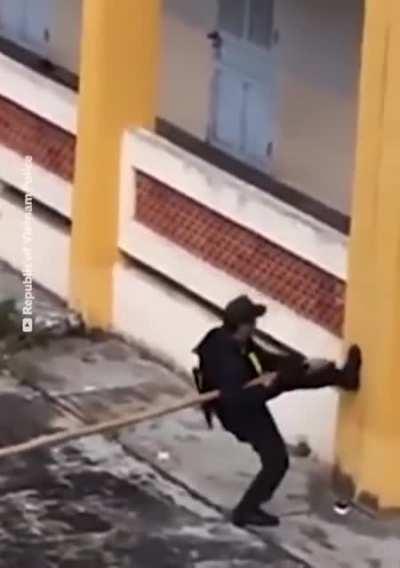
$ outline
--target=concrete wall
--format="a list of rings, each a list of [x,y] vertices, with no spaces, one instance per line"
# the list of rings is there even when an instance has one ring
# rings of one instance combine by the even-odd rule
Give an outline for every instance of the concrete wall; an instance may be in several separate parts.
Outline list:
[[[54,4],[54,27],[52,33],[53,40],[50,53],[52,60],[61,66],[77,74],[79,73],[80,51],[80,44],[82,20],[82,12],[83,0],[52,0]]]
[[[217,5],[216,0],[164,0],[163,30],[159,112],[161,116],[185,130],[202,139],[206,138],[207,127],[210,103],[210,88],[213,70],[213,52],[210,42],[206,35],[216,27]]]
[[[0,8],[0,16],[4,17],[7,24],[1,32],[17,43],[36,51],[40,51],[54,63],[75,73],[79,71],[81,24],[81,16],[83,0],[48,0],[41,3],[39,7],[42,11],[35,25],[40,41],[40,45],[31,45],[28,40],[24,38],[25,28],[25,14],[35,15],[37,9],[36,2],[31,0],[2,0],[3,4]],[[43,34],[47,28],[49,32],[49,39],[47,44],[42,40]]]
[[[277,0],[276,5],[276,22],[281,35],[278,51],[278,74],[279,110],[277,150],[274,163],[274,174],[310,195],[343,212],[349,212],[349,198],[351,194],[358,98],[359,63],[362,34],[363,0]]]
[[[0,143],[0,259],[5,260],[17,270],[22,270],[24,266],[23,244],[22,237],[26,220],[23,204],[11,197],[2,185],[10,185],[33,194],[32,241],[32,261],[35,280],[63,299],[67,299],[69,284],[69,252],[70,240],[69,231],[60,223],[55,222],[53,217],[40,212],[36,202],[42,203],[66,217],[70,217],[71,211],[72,184],[35,163],[28,168],[23,154]],[[73,134],[76,129],[76,117],[77,95],[68,89],[51,81],[7,57],[0,53],[0,95],[11,100],[34,115],[52,123]]]
[[[77,123],[77,105],[78,95],[73,91],[45,77],[4,55],[0,53],[0,95],[14,102],[21,107],[25,108],[35,115],[37,115],[71,133],[76,135]]]
[[[353,171],[359,65],[362,24],[363,0],[276,0],[276,25],[280,33],[280,41],[276,48],[277,71],[276,146],[272,169],[274,175],[306,193],[343,212],[348,213]],[[216,26],[217,0],[165,0],[160,109],[161,116],[196,136],[205,139],[209,117],[211,84],[213,69],[213,51],[205,35]]]
[[[70,238],[69,231],[53,222],[49,216],[38,215],[33,201],[33,214],[31,228],[32,239],[30,246],[32,257],[32,267],[34,280],[64,300],[68,298],[69,278],[69,258]],[[0,180],[0,260],[5,261],[17,270],[22,271],[26,268],[22,237],[24,233],[24,227],[27,221],[23,205],[9,198],[3,188]]]

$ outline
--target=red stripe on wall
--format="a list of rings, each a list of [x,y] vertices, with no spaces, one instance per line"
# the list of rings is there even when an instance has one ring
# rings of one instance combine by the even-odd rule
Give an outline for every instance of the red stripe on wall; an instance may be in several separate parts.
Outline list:
[[[0,97],[0,144],[5,146],[23,156],[31,156],[38,165],[68,181],[72,181],[74,170],[75,136],[48,122],[44,119],[19,106],[5,98]]]
[[[138,173],[136,215],[137,220],[159,234],[217,268],[262,292],[337,335],[341,334],[343,320],[345,285],[342,281],[286,250],[229,220],[142,173]]]

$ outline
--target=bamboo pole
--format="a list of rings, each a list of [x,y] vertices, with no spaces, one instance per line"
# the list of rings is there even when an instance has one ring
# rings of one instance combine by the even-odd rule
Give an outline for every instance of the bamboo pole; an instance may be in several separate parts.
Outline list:
[[[215,390],[205,394],[201,395],[192,396],[169,406],[164,406],[157,409],[152,409],[130,414],[126,416],[91,425],[47,435],[43,435],[25,442],[10,446],[0,449],[0,458],[10,457],[30,452],[38,449],[54,447],[75,440],[85,437],[89,437],[98,434],[102,434],[165,416],[215,400],[220,397],[220,392]],[[250,388],[256,386],[263,385],[266,387],[272,382],[275,375],[271,374],[260,377],[248,383],[245,388]]]

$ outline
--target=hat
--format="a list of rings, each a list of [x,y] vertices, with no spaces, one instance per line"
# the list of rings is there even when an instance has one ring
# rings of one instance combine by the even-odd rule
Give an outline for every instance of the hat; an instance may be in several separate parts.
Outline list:
[[[224,316],[223,318],[225,323],[231,326],[236,326],[248,323],[253,323],[258,318],[262,316],[266,313],[267,309],[265,305],[253,303],[247,296],[240,296],[229,303],[224,310]]]

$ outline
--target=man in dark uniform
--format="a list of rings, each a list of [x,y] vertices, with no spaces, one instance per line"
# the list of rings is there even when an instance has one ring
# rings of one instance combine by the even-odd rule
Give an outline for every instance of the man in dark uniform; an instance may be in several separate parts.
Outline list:
[[[262,468],[233,512],[233,522],[238,526],[252,525],[276,526],[280,523],[278,518],[261,510],[260,506],[270,500],[288,470],[289,460],[285,443],[265,402],[283,393],[299,389],[315,389],[334,385],[348,391],[358,391],[361,360],[359,347],[351,346],[344,368],[338,369],[334,363],[327,362],[315,369],[301,356],[281,356],[266,351],[257,345],[252,338],[258,318],[266,314],[266,306],[254,304],[247,296],[241,296],[227,305],[224,315],[223,326],[210,331],[195,350],[200,362],[198,372],[207,390],[219,389],[222,393],[218,400],[205,410],[217,414],[222,426],[243,442],[249,443],[261,459]],[[261,385],[244,389],[245,384],[259,376],[265,376],[265,382]]]

